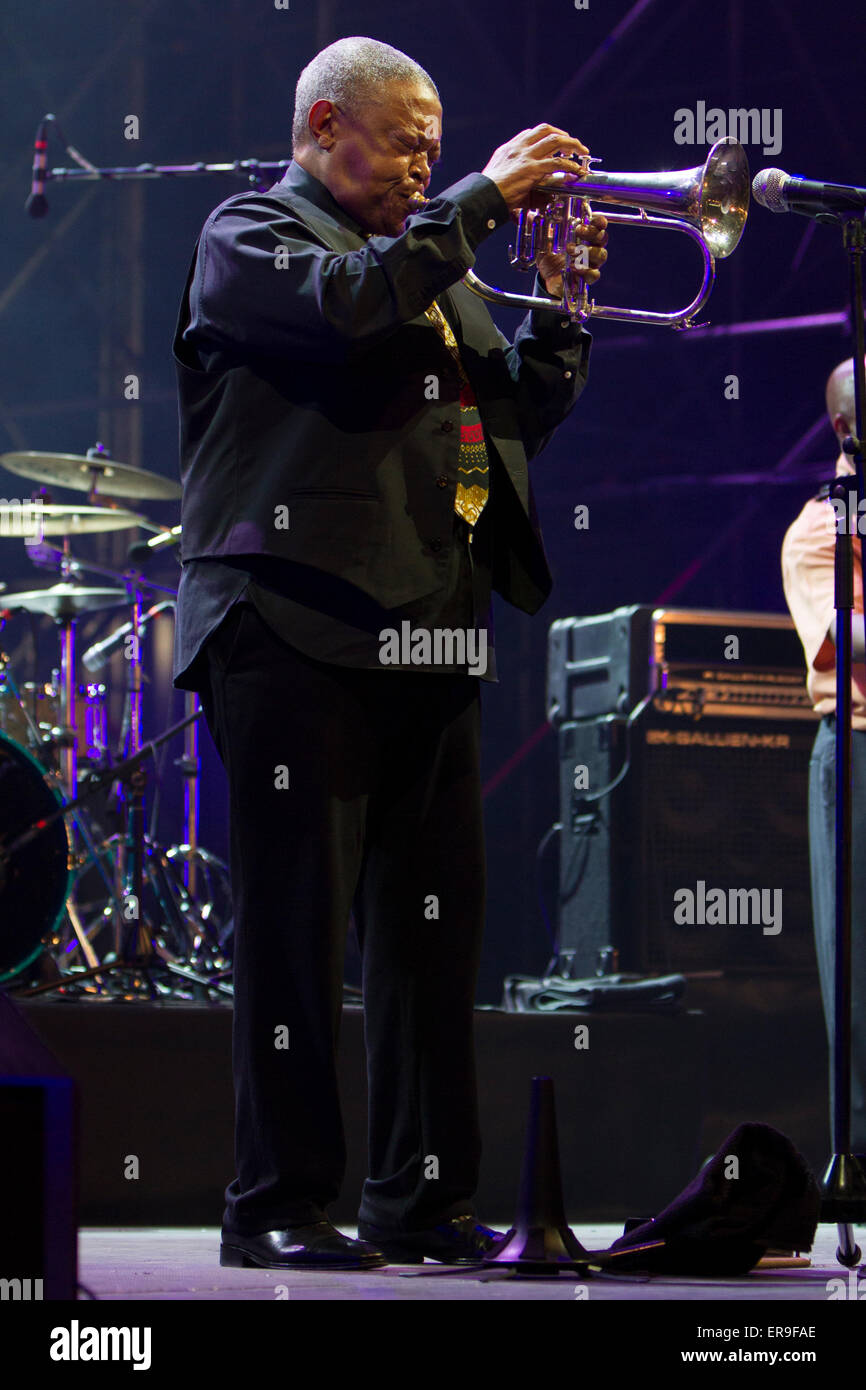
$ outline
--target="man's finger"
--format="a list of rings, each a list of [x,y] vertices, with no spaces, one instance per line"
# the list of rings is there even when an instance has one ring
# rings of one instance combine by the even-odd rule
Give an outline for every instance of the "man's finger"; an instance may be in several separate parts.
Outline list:
[[[571,136],[566,132],[550,127],[550,132],[542,134],[534,143],[533,153],[539,153],[544,149],[568,149],[580,155],[589,155],[589,150],[579,138]]]
[[[579,250],[587,249],[590,261],[605,262],[609,255],[607,251],[603,246],[594,245],[587,248],[584,243],[569,242],[566,247],[566,251],[569,256],[573,257],[577,254]]]
[[[602,246],[607,244],[609,235],[607,231],[589,225],[578,229],[577,234],[583,243]]]

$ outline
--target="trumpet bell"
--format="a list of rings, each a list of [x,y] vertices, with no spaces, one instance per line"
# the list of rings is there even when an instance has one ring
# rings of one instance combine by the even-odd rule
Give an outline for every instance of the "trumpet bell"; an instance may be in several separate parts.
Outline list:
[[[750,195],[750,173],[745,149],[732,137],[725,137],[713,145],[704,164],[687,170],[652,173],[622,173],[593,170],[584,178],[554,175],[540,184],[539,189],[580,196],[590,201],[632,207],[687,221],[699,229],[709,252],[717,260],[731,255],[739,242],[747,217]]]
[[[749,209],[751,186],[749,179],[749,162],[743,146],[729,136],[713,145],[705,164],[695,170],[694,195],[691,208],[682,215],[699,227],[711,257],[719,261],[730,255],[740,241]]]
[[[699,176],[695,214],[704,241],[714,259],[725,259],[735,250],[744,229],[748,211],[750,195],[750,175],[747,157],[742,146],[730,137],[714,144],[704,166],[696,172]]]

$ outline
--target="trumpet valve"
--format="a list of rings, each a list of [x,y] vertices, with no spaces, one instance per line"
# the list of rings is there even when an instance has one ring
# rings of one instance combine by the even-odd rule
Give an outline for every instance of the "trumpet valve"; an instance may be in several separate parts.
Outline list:
[[[522,208],[518,216],[516,239],[516,244],[508,247],[510,264],[524,270],[533,268],[535,261],[537,234],[537,210]]]

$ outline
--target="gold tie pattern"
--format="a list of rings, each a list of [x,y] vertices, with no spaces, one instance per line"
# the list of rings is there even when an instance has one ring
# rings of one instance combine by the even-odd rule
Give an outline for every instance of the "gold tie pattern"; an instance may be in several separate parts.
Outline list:
[[[489,462],[480,415],[474,393],[464,370],[455,336],[439,305],[434,301],[424,312],[439,333],[456,364],[460,381],[460,444],[458,458],[458,471],[466,480],[459,479],[455,499],[455,510],[472,528],[478,520],[489,495]]]

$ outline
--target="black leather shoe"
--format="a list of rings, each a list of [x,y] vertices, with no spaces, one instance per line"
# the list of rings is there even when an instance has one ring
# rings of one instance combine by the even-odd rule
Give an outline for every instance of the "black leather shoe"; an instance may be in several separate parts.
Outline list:
[[[223,1229],[219,1265],[240,1268],[258,1267],[263,1268],[333,1270],[365,1270],[386,1265],[388,1261],[380,1249],[364,1241],[347,1238],[326,1219],[316,1223],[270,1231],[252,1236],[242,1236]]]
[[[479,1224],[473,1215],[464,1215],[428,1229],[416,1232],[390,1232],[373,1224],[360,1222],[359,1235],[384,1253],[390,1262],[402,1264],[421,1264],[426,1257],[445,1264],[478,1264],[505,1239],[505,1234],[494,1231]]]

